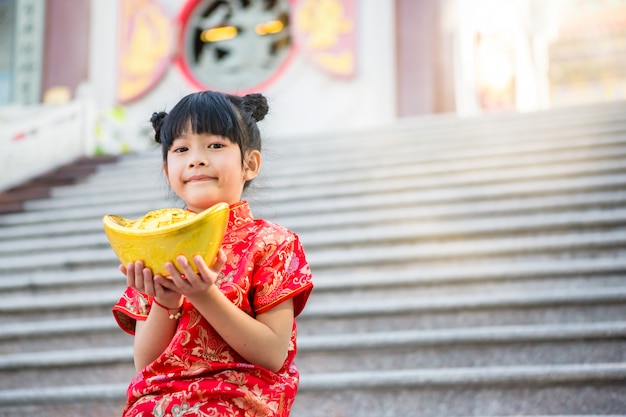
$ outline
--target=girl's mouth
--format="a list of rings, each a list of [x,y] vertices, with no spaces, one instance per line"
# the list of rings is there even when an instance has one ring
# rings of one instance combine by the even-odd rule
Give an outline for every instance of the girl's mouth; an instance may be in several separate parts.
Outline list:
[[[196,175],[190,177],[185,180],[185,183],[200,182],[207,181],[215,178],[205,175]]]

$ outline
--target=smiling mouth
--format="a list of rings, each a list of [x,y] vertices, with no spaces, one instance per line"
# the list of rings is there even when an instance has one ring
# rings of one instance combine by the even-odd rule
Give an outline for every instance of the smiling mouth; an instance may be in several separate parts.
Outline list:
[[[201,175],[197,175],[199,176],[193,176],[189,178],[184,182],[186,183],[201,182],[208,181],[214,179],[213,177]]]

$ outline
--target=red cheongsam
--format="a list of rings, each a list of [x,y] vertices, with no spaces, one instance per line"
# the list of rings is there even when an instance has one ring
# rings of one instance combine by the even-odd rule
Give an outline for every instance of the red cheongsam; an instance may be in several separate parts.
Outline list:
[[[296,324],[294,320],[287,359],[277,373],[248,362],[232,349],[190,303],[184,299],[182,314],[172,340],[162,355],[138,373],[131,382],[127,392],[127,402],[123,417],[153,416],[166,417],[201,416],[287,417],[298,388],[299,374],[294,362],[296,351]],[[224,294],[242,310],[252,316],[266,312],[287,299],[293,299],[295,317],[302,311],[313,287],[310,270],[298,236],[285,228],[267,221],[253,218],[248,203],[244,201],[231,206],[228,226],[223,245],[227,260],[216,283]],[[151,307],[152,298],[129,287],[113,308],[115,318],[123,331],[134,334],[136,320],[145,320]]]

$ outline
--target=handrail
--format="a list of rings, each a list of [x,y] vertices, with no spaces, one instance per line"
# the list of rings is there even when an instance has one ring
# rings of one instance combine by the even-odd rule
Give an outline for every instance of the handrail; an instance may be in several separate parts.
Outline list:
[[[60,105],[47,105],[0,108],[0,146],[3,151],[0,155],[0,191],[9,189],[29,179],[45,173],[89,153],[88,134],[85,128],[89,112],[86,103],[80,99],[72,102]]]

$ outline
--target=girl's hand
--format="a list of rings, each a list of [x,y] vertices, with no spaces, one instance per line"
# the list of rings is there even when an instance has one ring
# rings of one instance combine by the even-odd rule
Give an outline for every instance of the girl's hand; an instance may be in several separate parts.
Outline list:
[[[183,294],[188,297],[206,292],[214,286],[220,272],[226,261],[226,256],[222,249],[220,249],[212,266],[210,268],[201,256],[197,255],[193,259],[198,269],[198,273],[194,272],[187,258],[181,255],[177,257],[176,261],[179,267],[180,271],[169,261],[165,266],[169,273],[171,279],[166,282],[157,281],[169,289]]]
[[[168,306],[174,309],[182,304],[182,297],[180,293],[171,289],[167,286],[163,285],[163,282],[169,280],[159,275],[153,276],[152,269],[144,267],[142,260],[141,261],[131,262],[126,266],[120,265],[120,271],[127,276],[127,285],[142,293],[155,297],[162,304]]]

